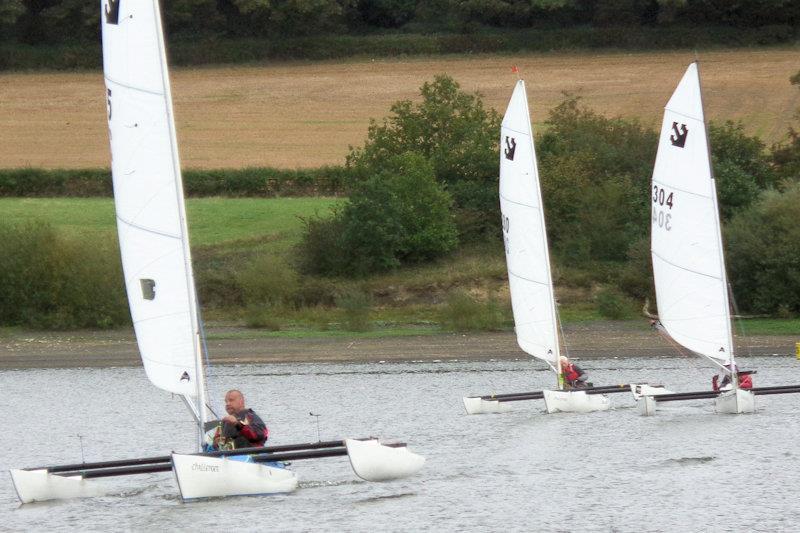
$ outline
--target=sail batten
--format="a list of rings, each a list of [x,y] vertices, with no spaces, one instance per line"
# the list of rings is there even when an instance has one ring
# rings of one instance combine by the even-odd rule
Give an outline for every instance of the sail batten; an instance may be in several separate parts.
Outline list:
[[[500,200],[509,284],[518,346],[528,354],[546,361],[557,369],[559,353],[559,341],[542,200],[532,131],[524,83],[520,80],[516,85],[502,123],[500,145]]]
[[[733,356],[733,347],[725,270],[715,184],[712,171],[702,103],[699,76],[696,64],[691,64],[665,108],[651,188],[651,251],[659,317],[660,321],[670,336],[681,345],[695,352],[721,362],[729,362]]]

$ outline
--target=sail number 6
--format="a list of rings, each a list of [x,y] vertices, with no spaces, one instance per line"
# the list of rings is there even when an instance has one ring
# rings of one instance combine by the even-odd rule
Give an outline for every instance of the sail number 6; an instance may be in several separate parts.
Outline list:
[[[653,206],[652,222],[654,226],[662,227],[669,231],[672,229],[671,222],[671,213],[667,212],[662,208],[666,205],[671,212],[673,205],[674,193],[672,192],[667,193],[664,189],[654,185],[652,198]]]

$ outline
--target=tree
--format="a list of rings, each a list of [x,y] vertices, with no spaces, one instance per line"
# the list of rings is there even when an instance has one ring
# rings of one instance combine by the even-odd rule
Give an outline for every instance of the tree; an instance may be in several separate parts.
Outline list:
[[[457,243],[457,233],[450,211],[452,198],[436,181],[431,164],[422,156],[410,152],[389,158],[375,175],[356,184],[347,203],[329,219],[307,221],[306,233],[300,248],[301,268],[314,273],[360,276],[396,268],[405,264],[421,262],[438,257],[454,249]]]
[[[500,118],[495,110],[486,110],[479,94],[467,94],[454,79],[445,75],[437,75],[432,83],[425,82],[421,89],[422,102],[415,104],[408,100],[400,101],[391,106],[392,115],[379,123],[372,119],[364,147],[352,149],[346,164],[358,181],[382,171],[386,161],[395,156],[410,152],[418,154],[430,162],[437,180],[451,191],[460,220],[469,221],[465,226],[459,225],[463,236],[469,239],[497,229],[497,183],[499,152],[498,142]]]
[[[732,284],[738,304],[744,311],[762,313],[790,312],[796,314],[800,312],[800,226],[797,222],[800,218],[800,183],[793,183],[783,192],[773,190],[767,191],[749,208],[735,215],[726,229],[727,256]]]
[[[783,142],[773,145],[771,155],[773,168],[775,169],[776,179],[783,180],[798,181],[800,178],[800,132],[793,127],[790,127],[786,138]],[[800,89],[800,71],[790,78],[790,82],[795,85]],[[795,119],[800,119],[800,108],[795,114]]]

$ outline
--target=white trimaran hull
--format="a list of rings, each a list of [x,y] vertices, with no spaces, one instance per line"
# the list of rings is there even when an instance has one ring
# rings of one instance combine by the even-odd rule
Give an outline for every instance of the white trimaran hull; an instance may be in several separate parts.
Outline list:
[[[185,454],[171,454],[172,468],[182,499],[187,500],[215,497],[285,493],[291,492],[297,488],[298,478],[295,472],[268,464],[241,461],[242,455],[235,458]],[[425,463],[425,458],[412,452],[405,446],[384,445],[374,439],[366,440],[348,439],[344,441],[349,460],[355,474],[363,480],[372,482],[391,481],[409,476],[419,471]],[[21,503],[28,503],[51,500],[103,496],[119,491],[119,485],[102,479],[84,479],[79,476],[63,476],[42,470],[11,470],[12,481]]]
[[[684,347],[712,361],[718,366],[735,368],[729,298],[715,182],[713,175],[697,64],[693,62],[689,67],[666,105],[650,191],[651,207],[651,252],[660,323],[671,338]],[[717,413],[752,413],[756,407],[753,392],[737,390],[722,394],[716,399]],[[657,401],[646,397],[640,400],[639,411],[645,415],[654,415]]]

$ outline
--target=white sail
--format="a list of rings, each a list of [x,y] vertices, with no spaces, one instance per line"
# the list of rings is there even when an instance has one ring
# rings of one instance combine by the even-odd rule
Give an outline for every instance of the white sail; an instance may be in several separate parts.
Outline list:
[[[182,184],[158,0],[101,0],[104,74],[107,92],[108,118],[112,158],[112,172],[118,231],[127,293],[138,345],[148,378],[157,387],[190,397],[202,396],[203,384],[202,368],[199,363],[199,342],[195,292],[189,252]]]
[[[505,249],[516,334],[519,346],[530,355],[547,361],[558,369],[559,345],[555,306],[541,192],[524,81],[520,80],[516,86],[502,122],[500,160],[500,199]]]
[[[650,192],[651,216],[651,248],[659,319],[671,337],[685,347],[697,353],[724,362],[732,359],[732,342],[728,296],[715,185],[712,173],[697,64],[692,63],[666,106]]]

